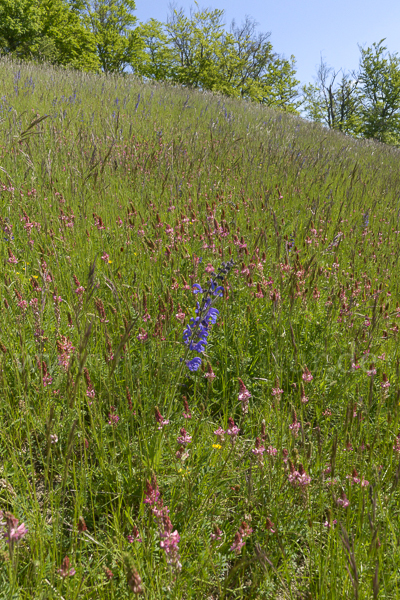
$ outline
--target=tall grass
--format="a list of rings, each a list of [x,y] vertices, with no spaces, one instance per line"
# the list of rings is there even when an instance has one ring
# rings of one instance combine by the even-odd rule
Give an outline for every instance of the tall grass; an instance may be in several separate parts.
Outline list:
[[[143,83],[131,77],[96,76],[3,60],[0,64],[0,192],[2,237],[0,339],[0,458],[0,507],[4,513],[0,571],[2,596],[11,599],[178,598],[269,598],[286,599],[399,598],[399,485],[400,473],[398,328],[400,315],[398,277],[400,196],[399,151],[376,143],[354,140],[292,116],[249,103],[157,83]],[[193,283],[206,288],[210,276],[228,259],[236,262],[224,283],[224,296],[214,303],[219,312],[197,371],[189,371],[183,333],[196,307]],[[16,539],[14,528],[23,523],[28,530]]]

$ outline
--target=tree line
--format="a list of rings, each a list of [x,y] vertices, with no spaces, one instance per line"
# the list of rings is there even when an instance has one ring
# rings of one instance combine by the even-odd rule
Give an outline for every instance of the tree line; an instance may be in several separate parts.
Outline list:
[[[391,54],[382,40],[365,49],[360,47],[359,70],[350,72],[335,71],[322,61],[318,70],[315,83],[301,86],[296,76],[296,61],[294,55],[288,59],[274,52],[270,39],[271,34],[257,32],[257,23],[247,16],[242,26],[232,22],[228,30],[223,20],[224,10],[199,9],[197,2],[187,17],[183,10],[172,7],[166,23],[153,19],[141,24],[134,14],[136,7],[134,0],[0,0],[0,54],[28,60],[45,61],[85,71],[123,74],[129,71],[138,76],[222,93],[229,97],[246,99],[303,116],[331,128],[358,137],[371,138],[394,145],[400,145],[400,60],[396,54]]]

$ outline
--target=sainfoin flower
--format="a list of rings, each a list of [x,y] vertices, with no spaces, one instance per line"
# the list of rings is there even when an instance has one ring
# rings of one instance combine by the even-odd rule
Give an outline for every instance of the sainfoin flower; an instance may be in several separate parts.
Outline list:
[[[342,490],[341,497],[336,500],[336,503],[340,506],[344,508],[347,508],[350,504],[350,503],[344,491],[343,492]]]
[[[231,551],[235,551],[236,555],[240,553],[242,548],[245,544],[245,538],[251,534],[253,530],[249,527],[244,520],[235,535],[234,541],[230,549]]]
[[[219,540],[222,538],[222,532],[218,525],[215,524],[213,529],[213,533],[210,534],[211,539],[212,541]]]
[[[192,437],[189,435],[188,434],[184,428],[181,428],[180,431],[180,435],[177,439],[178,444],[184,446],[192,442]]]
[[[291,462],[289,462],[290,470],[288,477],[289,483],[295,486],[305,487],[305,486],[309,485],[311,481],[311,477],[307,475],[304,468],[302,464],[299,464],[297,471]]]
[[[256,438],[255,447],[252,451],[253,454],[262,456],[265,450],[265,448],[262,444],[261,446],[261,441],[259,437]]]
[[[157,423],[159,423],[159,425],[158,430],[162,430],[164,426],[169,424],[169,420],[165,419],[164,419],[159,410],[158,407],[155,407],[155,418]]]
[[[218,429],[214,431],[214,434],[217,436],[217,440],[221,442],[225,441],[224,440],[224,435],[227,432],[220,427]]]
[[[231,438],[232,443],[234,443],[237,436],[240,430],[235,424],[233,419],[230,416],[228,419],[228,424],[229,426],[227,430],[226,429],[226,434],[230,436]]]
[[[245,544],[241,535],[238,531],[235,535],[234,541],[230,549],[231,551],[235,551],[236,555],[240,553],[242,548]]]
[[[305,370],[302,376],[303,381],[306,382],[311,382],[313,379],[313,377],[307,367],[305,367]]]
[[[160,496],[160,494],[156,478],[154,475],[151,480],[147,480],[145,486],[146,484],[146,491],[145,498],[143,502],[151,506],[156,504]]]
[[[238,398],[241,403],[242,401],[242,411],[245,415],[248,411],[248,402],[250,397],[251,399],[251,394],[241,379],[239,379],[239,383],[240,387],[239,394]]]
[[[70,560],[67,555],[63,560],[61,567],[57,570],[58,574],[60,574],[62,578],[66,578],[66,577],[75,575],[76,572],[74,568],[70,568]]]
[[[15,518],[13,514],[9,512],[4,513],[0,510],[0,526],[3,530],[3,536],[6,541],[9,545],[11,550],[14,547],[15,543],[22,539],[28,531],[24,523],[18,525],[19,520]],[[2,521],[3,517],[5,517],[5,522]]]

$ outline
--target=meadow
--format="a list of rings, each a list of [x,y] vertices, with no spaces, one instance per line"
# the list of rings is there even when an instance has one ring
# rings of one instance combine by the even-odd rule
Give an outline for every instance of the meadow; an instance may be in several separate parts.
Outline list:
[[[399,358],[400,150],[371,141],[353,139],[288,114],[219,95],[125,77],[93,75],[2,59],[0,63],[0,207],[1,238],[0,351],[0,597],[10,599],[248,599],[400,599],[400,405]]]

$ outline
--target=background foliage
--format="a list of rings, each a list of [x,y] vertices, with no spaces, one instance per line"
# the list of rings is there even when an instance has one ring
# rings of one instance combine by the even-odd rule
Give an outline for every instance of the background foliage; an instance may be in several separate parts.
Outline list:
[[[396,145],[400,145],[400,59],[383,45],[384,39],[368,48],[360,48],[360,64],[357,73],[335,72],[325,63],[321,63],[314,83],[301,86],[296,77],[296,61],[293,55],[288,59],[275,53],[269,39],[271,34],[257,32],[257,23],[248,16],[240,26],[233,21],[229,29],[225,29],[224,10],[200,9],[196,1],[188,17],[183,10],[172,7],[166,24],[153,19],[139,24],[134,14],[136,7],[134,0],[4,0],[0,7],[0,53],[30,60],[45,61],[85,71],[122,74],[130,72],[141,78],[168,82],[192,88],[223,93],[226,97],[241,98],[303,116],[344,133]]]

